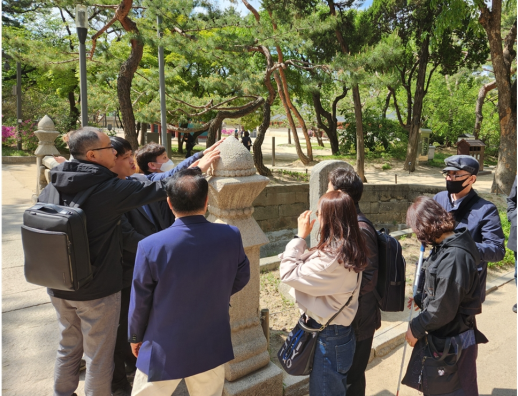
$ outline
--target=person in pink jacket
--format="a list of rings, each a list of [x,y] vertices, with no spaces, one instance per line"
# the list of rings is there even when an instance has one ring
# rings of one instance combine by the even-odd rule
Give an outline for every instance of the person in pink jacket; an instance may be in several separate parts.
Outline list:
[[[319,328],[329,320],[352,297],[349,303],[325,329],[318,333],[318,341],[314,357],[313,369],[310,375],[310,395],[346,395],[347,373],[352,365],[355,349],[355,336],[351,324],[358,308],[358,298],[361,281],[361,273],[367,265],[366,245],[358,224],[354,202],[350,196],[339,190],[326,193],[321,197],[316,214],[320,226],[318,245],[308,250],[305,239],[310,233],[315,221],[310,221],[311,211],[306,211],[298,218],[298,234],[286,247],[285,252],[280,255],[281,260],[280,271],[281,281],[294,288],[296,301],[299,307],[306,315],[308,325],[312,328]]]

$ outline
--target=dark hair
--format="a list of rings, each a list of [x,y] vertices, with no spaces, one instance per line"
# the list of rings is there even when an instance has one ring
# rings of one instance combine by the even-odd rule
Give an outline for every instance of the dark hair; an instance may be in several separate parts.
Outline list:
[[[113,147],[116,151],[117,152],[116,156],[118,157],[124,155],[127,151],[132,151],[132,147],[130,143],[125,139],[117,136],[111,136],[110,139]]]
[[[453,231],[455,228],[455,222],[451,214],[446,211],[442,206],[430,197],[423,196],[419,196],[407,211],[406,222],[416,234],[418,240],[426,246],[432,244],[436,244],[436,240],[444,233]]]
[[[150,174],[148,166],[148,162],[156,162],[156,158],[161,155],[166,151],[165,147],[154,142],[150,142],[152,143],[147,144],[136,151],[135,156],[136,161],[140,170],[144,172],[144,174]]]
[[[78,129],[69,133],[68,144],[70,152],[73,156],[77,158],[82,157],[92,148],[96,148],[95,146],[99,145],[100,141],[98,134],[103,132],[98,129],[100,128],[86,126]]]
[[[363,189],[363,183],[358,174],[354,170],[350,170],[345,168],[336,168],[329,173],[328,180],[333,186],[336,190],[340,190],[350,195],[354,202],[354,203],[358,203],[362,197]]]
[[[244,134],[245,137],[247,137],[251,134],[247,131],[245,131]]]
[[[319,234],[320,238],[318,245],[312,249],[335,252],[337,253],[339,262],[343,264],[345,268],[353,269],[356,273],[362,271],[367,265],[367,248],[362,234],[359,227],[354,203],[352,197],[339,190],[335,190],[327,193],[321,197],[319,202],[320,222]]]
[[[196,212],[204,208],[208,193],[208,182],[202,175],[200,168],[188,168],[175,173],[167,183],[166,187],[166,191],[172,206],[176,212],[183,213],[191,213]]]

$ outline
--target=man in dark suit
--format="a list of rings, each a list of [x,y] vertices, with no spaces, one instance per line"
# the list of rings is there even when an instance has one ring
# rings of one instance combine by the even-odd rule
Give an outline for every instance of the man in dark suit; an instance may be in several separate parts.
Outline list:
[[[133,352],[138,359],[132,395],[172,394],[183,377],[191,396],[221,396],[224,384],[224,363],[234,359],[228,310],[231,295],[239,291],[248,283],[250,276],[249,261],[245,255],[239,230],[232,225],[209,223],[204,217],[208,202],[208,183],[197,168],[181,170],[173,176],[166,186],[168,203],[176,218],[172,226],[141,241],[138,246],[133,279],[129,313],[129,335]]]
[[[148,236],[165,229],[172,225],[174,221],[174,217],[165,200],[163,200],[135,208],[124,214],[121,220],[123,239],[123,287],[121,291],[121,305],[120,318],[114,354],[114,360],[115,366],[112,381],[112,390],[113,396],[131,396],[131,386],[129,381],[136,368],[136,359],[133,355],[127,338],[128,326],[128,315],[131,284],[138,242]],[[136,168],[130,143],[125,139],[116,136],[110,138],[113,148],[117,151],[115,165],[111,171],[117,174],[120,179],[133,180],[159,180],[170,176],[182,169],[199,165],[205,172],[211,162],[217,159],[217,150],[214,151],[218,144],[183,161],[176,167],[165,172],[155,173],[155,168],[148,175],[134,174]],[[128,379],[127,373],[131,376]]]

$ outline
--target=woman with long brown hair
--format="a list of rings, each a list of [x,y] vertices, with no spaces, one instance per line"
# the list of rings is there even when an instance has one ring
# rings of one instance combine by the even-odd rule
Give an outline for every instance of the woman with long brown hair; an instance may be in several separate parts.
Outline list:
[[[331,321],[327,327],[318,333],[318,340],[313,363],[313,369],[310,375],[310,395],[346,395],[347,373],[353,361],[355,349],[355,339],[354,332],[350,325],[354,318],[358,307],[359,286],[361,282],[361,272],[367,266],[366,246],[359,228],[353,198],[338,189],[327,193],[320,199],[316,214],[320,226],[318,244],[307,252],[305,239],[310,233],[315,221],[310,221],[311,211],[306,211],[298,218],[298,234],[286,247],[285,252],[281,254],[280,275],[282,281],[295,289],[295,296],[297,304],[306,317],[306,323],[308,327],[319,329],[349,301],[339,314]]]
[[[477,247],[466,227],[455,230],[455,222],[451,214],[445,211],[439,203],[428,197],[420,196],[409,208],[406,221],[422,244],[432,247],[432,251],[423,264],[425,278],[423,290],[415,295],[415,302],[421,310],[420,314],[411,320],[406,336],[407,343],[414,348],[403,383],[420,391],[427,395],[447,394],[451,396],[478,395],[476,367],[477,345],[488,341],[476,328],[475,315],[482,313],[480,297],[481,289],[477,267],[479,260]]]

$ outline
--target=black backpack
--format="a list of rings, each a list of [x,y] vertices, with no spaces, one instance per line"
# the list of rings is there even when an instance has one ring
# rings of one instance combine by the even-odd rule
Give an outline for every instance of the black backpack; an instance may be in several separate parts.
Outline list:
[[[399,242],[384,229],[377,231],[372,223],[366,218],[362,216],[358,216],[358,220],[367,224],[376,232],[378,245],[378,255],[379,261],[378,278],[376,287],[373,291],[377,299],[379,308],[383,311],[388,312],[397,312],[404,311],[406,274],[406,263],[402,253],[402,248]]]
[[[38,203],[24,212],[21,233],[25,259],[24,264],[25,277],[28,282],[53,289],[69,291],[76,291],[89,282],[93,276],[91,267],[85,214],[79,207],[93,191],[98,186],[93,186],[77,194],[68,205],[60,205],[59,191],[50,183],[47,187],[49,194],[49,201],[54,203]]]

